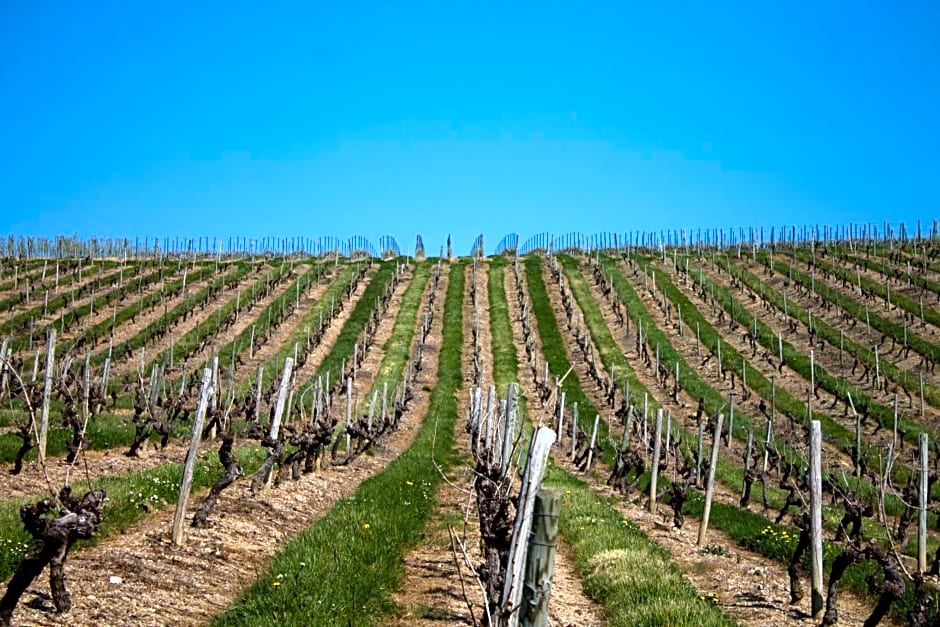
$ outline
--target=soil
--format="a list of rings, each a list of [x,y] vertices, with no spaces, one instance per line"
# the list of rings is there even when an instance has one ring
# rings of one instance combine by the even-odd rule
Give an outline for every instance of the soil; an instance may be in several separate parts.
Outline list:
[[[673,530],[669,508],[660,505],[655,515],[650,513],[644,495],[631,495],[634,499],[626,500],[602,483],[610,470],[598,463],[593,472],[590,485],[602,495],[611,499],[624,517],[638,525],[650,538],[668,551],[689,581],[702,595],[717,594],[718,602],[727,613],[742,625],[766,625],[817,624],[808,614],[808,600],[797,607],[789,606],[789,581],[784,567],[755,553],[742,549],[721,531],[713,528],[708,531],[709,545],[722,547],[724,555],[701,554],[697,547],[697,524],[689,520],[681,530]],[[860,624],[871,612],[871,605],[844,590],[839,603],[840,619],[844,624]],[[583,368],[582,357],[570,334],[564,334],[569,359],[577,371]],[[563,325],[565,320],[556,283],[546,281],[557,319]],[[603,407],[599,392],[583,373],[578,373],[582,388],[596,406]],[[736,492],[716,483],[714,499],[733,503],[738,497]],[[595,294],[604,311],[607,324],[613,329],[617,323],[611,309]],[[577,472],[565,456],[555,453],[554,460],[571,472]],[[511,297],[514,293],[514,276],[507,272],[507,291]],[[514,331],[517,347],[521,345],[521,324],[514,324]],[[519,314],[518,305],[510,297],[510,307],[514,320]],[[535,394],[533,382],[526,380],[527,395]],[[637,375],[645,370],[638,359],[634,364]],[[656,389],[649,381],[643,381],[651,391]],[[804,588],[809,589],[808,581],[804,581]],[[520,351],[520,359],[524,359],[524,352]],[[628,351],[621,342],[621,350]]]
[[[469,456],[470,445],[466,429],[458,424],[455,443],[463,459],[449,474],[438,490],[436,515],[430,525],[425,542],[406,556],[406,581],[394,598],[406,611],[392,625],[475,625],[486,612],[482,587],[473,568],[483,562],[473,481],[474,475]],[[560,537],[556,554],[549,609],[550,624],[588,627],[604,624],[602,608],[586,596],[571,561],[567,545]],[[468,266],[464,304],[464,344],[462,350],[462,370],[465,382],[460,394],[460,408],[468,406],[471,389],[480,382],[486,390],[493,384],[491,366],[493,362],[489,317],[486,264],[477,267],[477,303],[480,357],[483,368],[482,382],[474,381],[472,327],[474,319],[471,296],[472,267]]]
[[[338,499],[351,495],[364,479],[380,471],[409,446],[429,406],[429,391],[435,385],[442,326],[443,290],[434,304],[439,310],[426,345],[426,365],[416,382],[415,397],[398,430],[375,445],[372,456],[360,456],[346,467],[327,466],[322,472],[305,475],[295,482],[288,481],[253,498],[244,478],[223,493],[207,527],[188,530],[183,546],[175,548],[168,537],[174,512],[168,507],[145,518],[122,535],[104,539],[100,544],[74,553],[66,566],[75,606],[65,617],[49,612],[48,585],[38,579],[22,601],[14,616],[15,624],[44,625],[131,625],[204,625],[230,605],[268,564],[272,554],[289,539],[303,531],[331,508]],[[197,504],[201,499],[196,495],[190,503]],[[438,290],[446,289],[446,281],[442,281]],[[316,358],[322,360],[326,350]]]

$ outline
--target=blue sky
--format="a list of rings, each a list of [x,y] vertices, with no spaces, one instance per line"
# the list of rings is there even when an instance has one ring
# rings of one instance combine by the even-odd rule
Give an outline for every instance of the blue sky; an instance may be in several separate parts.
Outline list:
[[[433,252],[453,233],[456,253],[466,254],[480,232],[491,249],[506,233],[630,230],[794,224],[934,220],[940,198],[940,9],[935,2],[689,3],[463,3],[55,2],[0,0],[0,234],[130,236],[395,236],[403,248],[413,248],[416,233]]]

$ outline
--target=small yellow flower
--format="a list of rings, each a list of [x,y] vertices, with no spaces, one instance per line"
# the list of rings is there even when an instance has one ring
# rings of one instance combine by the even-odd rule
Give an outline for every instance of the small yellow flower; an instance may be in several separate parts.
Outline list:
[[[362,526],[362,528],[367,530],[368,529],[370,528],[370,524],[368,523],[364,523]]]
[[[407,486],[412,486],[415,484],[411,481],[409,480],[405,482]]]
[[[271,586],[278,587],[282,584],[281,583],[280,581],[274,581]]]

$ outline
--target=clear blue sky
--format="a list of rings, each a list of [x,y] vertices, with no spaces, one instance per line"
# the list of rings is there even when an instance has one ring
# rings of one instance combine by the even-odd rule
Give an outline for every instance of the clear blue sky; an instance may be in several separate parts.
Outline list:
[[[416,233],[434,252],[452,232],[457,253],[467,254],[476,234],[483,233],[490,250],[505,233],[553,232],[825,223],[933,220],[940,200],[940,5],[923,0],[895,2],[691,3],[223,2],[55,2],[0,0],[0,233],[97,236],[243,236],[394,235],[402,247],[413,248]]]

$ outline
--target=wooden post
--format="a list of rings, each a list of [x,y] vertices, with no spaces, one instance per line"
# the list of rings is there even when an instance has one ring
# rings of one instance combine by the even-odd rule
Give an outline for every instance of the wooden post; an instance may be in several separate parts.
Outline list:
[[[717,341],[717,350],[718,368],[718,372],[719,376],[723,376],[722,356],[721,353],[721,342],[720,337]]]
[[[753,430],[749,430],[744,458],[744,472],[745,478],[750,468],[752,447],[753,445]],[[746,481],[742,483],[742,497],[744,496],[744,492]]]
[[[536,494],[533,515],[532,533],[529,539],[525,573],[525,582],[519,620],[520,625],[526,627],[547,627],[549,620],[548,612],[557,536],[561,505],[560,493],[556,490],[542,487]]]
[[[656,502],[660,452],[660,447],[663,413],[662,408],[658,408],[656,412],[653,449],[653,456],[651,470],[649,501],[649,507],[650,513],[656,514]]]
[[[701,466],[703,454],[703,449],[704,427],[705,419],[699,421],[698,425],[697,442],[696,473],[695,484],[700,487],[701,484]]]
[[[593,427],[588,451],[587,460],[587,464],[584,472],[590,472],[591,466],[593,459],[593,450],[596,443],[596,440],[599,423],[599,415],[596,415]]]
[[[506,574],[500,607],[505,608],[515,608],[520,605],[524,588],[523,571],[525,567],[527,548],[533,523],[533,514],[536,495],[543,479],[551,446],[555,441],[556,433],[547,427],[538,427],[533,434],[517,504],[517,513],[510,548]],[[511,627],[518,625],[518,612],[512,612],[508,618],[507,625]]]
[[[348,431],[349,426],[352,420],[352,393],[353,377],[347,377],[346,382],[346,396],[345,419],[345,424],[344,426],[346,431],[345,444],[346,451],[350,450],[351,438]]]
[[[762,471],[766,474],[769,460],[769,449],[772,435],[773,421],[772,419],[768,419],[766,427],[766,431],[764,445],[764,451]]]
[[[918,544],[918,568],[920,573],[925,573],[927,569],[927,509],[929,496],[928,433],[919,434],[920,453],[919,476],[919,493]]]
[[[812,419],[810,432],[809,469],[811,548],[811,614],[815,620],[821,619],[824,606],[822,593],[823,589],[823,551],[822,538],[823,534],[822,519],[822,482],[821,451],[822,437],[820,421]]]
[[[204,421],[208,406],[209,398],[213,392],[211,387],[212,373],[210,368],[205,368],[204,371],[199,403],[193,426],[193,430],[189,449],[187,455],[172,527],[172,540],[175,546],[182,545],[183,535],[183,524],[192,484],[194,468]]]
[[[54,327],[50,327],[48,335],[45,378],[44,384],[43,401],[41,413],[40,431],[38,441],[38,457],[41,465],[45,463],[48,432],[50,402],[50,398],[52,389],[54,364],[55,360],[55,350],[56,332]]]
[[[293,359],[287,356],[285,359],[282,377],[279,387],[275,408],[275,412],[271,423],[268,438],[272,443],[277,442],[281,420],[288,394],[288,390],[291,379],[293,364]],[[269,485],[272,479],[273,473],[273,464],[264,478],[264,485]],[[273,446],[269,452],[269,456],[274,454]]]
[[[924,389],[924,382],[923,369],[919,373],[919,379],[920,401],[920,413],[922,420],[925,416],[925,412]]]
[[[899,418],[898,411],[898,394],[895,392],[894,399],[893,424],[893,430],[892,443],[895,450],[898,450],[898,422]]]
[[[573,460],[576,456],[576,450],[577,444],[579,415],[578,410],[578,405],[575,401],[572,406],[572,430],[571,453],[571,457]]]
[[[697,546],[704,548],[714,489],[714,482],[719,450],[721,430],[723,421],[723,414],[719,414],[716,423],[711,456],[711,460],[706,487],[705,503],[702,517],[699,528]]]
[[[855,420],[855,448],[853,461],[855,466],[855,476],[860,479],[861,475],[861,418],[855,409],[854,404],[852,400],[851,393],[847,392],[847,397],[849,405],[853,413]]]
[[[255,422],[260,422],[260,412],[262,392],[263,374],[264,367],[259,365],[256,372],[255,395]]]

